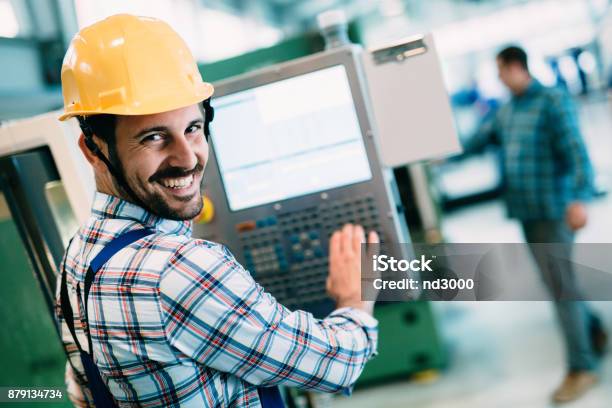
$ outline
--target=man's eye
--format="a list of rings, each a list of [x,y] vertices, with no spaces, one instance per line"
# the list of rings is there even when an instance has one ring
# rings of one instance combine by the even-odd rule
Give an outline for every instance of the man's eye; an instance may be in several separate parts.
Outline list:
[[[162,135],[158,133],[154,133],[156,134],[152,134],[145,136],[142,140],[142,142],[155,142],[159,141],[163,139]]]
[[[186,130],[186,133],[193,133],[198,131],[203,128],[202,127],[202,126],[198,124],[194,125],[189,126]]]

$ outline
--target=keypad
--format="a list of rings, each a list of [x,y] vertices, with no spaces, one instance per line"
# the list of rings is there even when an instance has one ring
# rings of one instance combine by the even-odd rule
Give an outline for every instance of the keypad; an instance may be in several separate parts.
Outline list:
[[[348,222],[362,224],[366,230],[377,230],[380,234],[379,215],[375,201],[371,196],[365,196],[326,203],[299,211],[281,214],[239,224],[238,229],[245,259],[245,265],[259,283],[280,302],[289,308],[297,308],[304,304],[322,301],[327,298],[325,285],[328,273],[328,241],[332,233]]]

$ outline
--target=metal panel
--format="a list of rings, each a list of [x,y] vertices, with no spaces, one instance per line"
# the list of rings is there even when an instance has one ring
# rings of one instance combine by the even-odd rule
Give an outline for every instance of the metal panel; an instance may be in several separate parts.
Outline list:
[[[75,120],[64,122],[58,122],[59,111],[55,111],[31,118],[8,122],[1,129],[7,132],[11,141],[11,146],[3,146],[0,141],[0,155],[8,155],[42,147],[46,147],[50,150],[54,164],[60,175],[70,203],[79,223],[83,223],[88,218],[95,189],[95,182],[92,169],[80,151],[78,145],[80,130]]]
[[[47,304],[52,314],[56,284],[56,270],[61,260],[64,250],[64,246],[54,220],[53,215],[45,196],[45,188],[48,182],[59,180],[59,176],[47,148],[41,148],[33,151],[0,158],[0,185],[29,256],[39,283],[43,291]]]
[[[368,50],[363,56],[364,64],[376,125],[376,132],[379,142],[382,159],[385,165],[395,167],[426,159],[434,158],[460,152],[461,148],[454,126],[454,121],[437,56],[432,35],[416,37],[387,46]]]

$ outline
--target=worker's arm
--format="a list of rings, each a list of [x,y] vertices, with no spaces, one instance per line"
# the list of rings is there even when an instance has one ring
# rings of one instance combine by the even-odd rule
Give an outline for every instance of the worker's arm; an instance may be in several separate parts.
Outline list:
[[[500,143],[499,137],[498,118],[499,110],[491,112],[483,119],[474,135],[473,135],[462,144],[464,153],[469,154],[480,153],[487,147],[491,145],[499,145]]]
[[[305,311],[290,311],[263,290],[229,253],[219,246],[201,241],[193,241],[180,251],[171,262],[160,283],[160,291],[167,339],[177,350],[204,365],[236,376],[254,385],[272,385],[281,384],[330,392],[334,392],[351,386],[357,379],[366,363],[376,351],[377,339],[377,321],[367,312],[368,306],[355,295],[355,281],[359,281],[359,249],[330,256],[339,262],[331,268],[337,271],[335,282],[328,283],[336,294],[344,293],[339,301],[340,308],[321,321]],[[334,237],[333,242],[346,249],[346,239],[339,241]],[[343,293],[338,287],[347,282],[351,289]]]
[[[571,200],[581,202],[589,200],[593,194],[593,171],[584,141],[579,128],[579,121],[574,104],[569,94],[561,90],[555,90],[551,93],[547,107],[547,124],[550,129],[551,145],[560,170],[568,177],[572,190]]]

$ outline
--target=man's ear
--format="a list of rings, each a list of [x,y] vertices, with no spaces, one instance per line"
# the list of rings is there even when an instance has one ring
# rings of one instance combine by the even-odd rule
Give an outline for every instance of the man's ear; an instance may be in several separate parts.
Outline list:
[[[96,172],[103,172],[107,171],[105,163],[88,147],[85,138],[85,134],[81,133],[78,140],[78,145],[86,159],[92,166]],[[92,140],[92,144],[96,142]],[[102,149],[99,150],[103,151]]]

